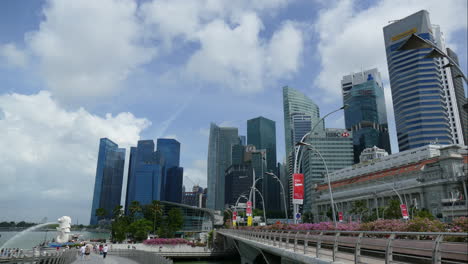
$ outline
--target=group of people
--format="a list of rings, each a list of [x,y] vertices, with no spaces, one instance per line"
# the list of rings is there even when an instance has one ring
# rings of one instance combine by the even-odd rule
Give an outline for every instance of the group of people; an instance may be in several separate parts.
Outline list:
[[[103,256],[103,258],[106,258],[107,253],[109,249],[108,245],[107,244],[103,245],[102,244],[98,245],[94,244],[96,245],[86,244],[88,245],[83,245],[80,249],[80,253],[82,261],[83,260],[88,260],[92,250],[97,254],[99,251],[99,254]]]

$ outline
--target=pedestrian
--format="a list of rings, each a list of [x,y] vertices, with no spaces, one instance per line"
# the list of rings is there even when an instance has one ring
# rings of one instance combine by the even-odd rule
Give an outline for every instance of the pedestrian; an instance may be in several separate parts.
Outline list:
[[[86,248],[84,244],[80,249],[81,260],[83,260],[85,255]]]
[[[108,251],[108,248],[107,243],[103,248],[103,258],[107,258],[106,257]]]
[[[99,254],[102,255],[103,253],[103,246],[101,243],[99,246]]]
[[[89,257],[91,250],[91,246],[85,246],[85,260],[89,259]]]

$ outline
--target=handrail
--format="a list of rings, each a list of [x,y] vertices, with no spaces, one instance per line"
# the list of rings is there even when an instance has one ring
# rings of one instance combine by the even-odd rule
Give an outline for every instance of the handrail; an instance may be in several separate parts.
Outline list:
[[[110,256],[111,255],[115,255],[133,260],[138,263],[141,264],[173,264],[173,261],[155,252],[151,252],[139,250],[131,249],[117,249],[115,250],[109,251]]]
[[[5,264],[28,263],[52,263],[69,264],[73,262],[76,258],[78,250],[70,249],[69,250],[61,251],[54,252],[54,251],[34,256],[34,254],[30,255],[16,255],[8,257],[9,256],[0,256],[0,263]]]
[[[217,232],[219,232],[223,235],[233,235],[233,239],[240,238],[250,240],[275,248],[280,248],[286,250],[291,250],[297,254],[314,254],[316,258],[325,259],[329,258],[333,261],[338,261],[339,258],[350,258],[354,259],[355,263],[360,263],[363,257],[367,258],[385,260],[385,263],[390,263],[394,260],[398,261],[405,258],[432,260],[432,263],[440,264],[444,258],[451,263],[468,263],[468,249],[463,242],[446,241],[442,238],[455,237],[459,241],[468,236],[468,233],[432,232],[420,232],[356,231],[321,230],[259,230],[237,229],[222,229]],[[303,250],[298,250],[298,245],[303,245]],[[426,237],[426,240],[420,240],[422,236]],[[262,233],[259,236],[257,232]],[[417,239],[410,239],[414,237]]]

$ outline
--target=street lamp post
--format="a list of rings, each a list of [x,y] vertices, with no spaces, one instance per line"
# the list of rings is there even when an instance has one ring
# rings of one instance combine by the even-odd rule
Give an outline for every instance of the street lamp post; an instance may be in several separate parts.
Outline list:
[[[302,159],[302,152],[300,159],[298,159],[299,153],[302,145],[305,145],[303,144],[299,144],[304,142],[310,134],[313,133],[318,126],[325,118],[334,113],[344,109],[348,107],[347,103],[341,107],[340,108],[330,112],[324,116],[312,127],[311,131],[307,133],[301,138],[300,142],[296,143],[294,151],[294,160],[293,173],[299,173]],[[297,222],[296,215],[298,212],[298,204],[293,204],[294,216],[293,216],[295,225]],[[336,225],[336,220],[335,223]]]
[[[463,78],[466,84],[468,84],[467,78],[463,73],[460,67],[453,59],[440,49],[436,45],[430,41],[423,38],[413,33],[410,38],[403,43],[397,50],[402,51],[408,50],[428,48],[432,48],[432,51],[428,53],[425,57],[428,58],[438,58],[442,57],[447,59],[449,62],[448,66],[454,66],[458,71],[460,75],[459,77]]]
[[[284,187],[281,181],[274,173],[270,172],[268,172],[264,173],[271,176],[278,181],[282,189],[283,197],[284,207],[286,220],[289,224],[288,214],[287,211],[286,196],[285,192]]]
[[[325,160],[319,151],[314,147],[311,144],[303,142],[300,142],[301,144],[310,147],[307,149],[310,149],[316,152],[322,161],[324,165],[326,172],[328,186],[330,198],[330,201],[332,210],[333,220],[335,226],[336,228],[337,223],[336,219],[336,215],[334,202],[333,195],[330,178],[329,176],[329,172],[327,164]]]
[[[265,204],[263,196],[259,190],[255,187],[251,187],[256,191],[257,191],[260,196],[262,200],[263,206],[263,210],[264,218],[265,224],[267,220],[266,215],[266,211]]]

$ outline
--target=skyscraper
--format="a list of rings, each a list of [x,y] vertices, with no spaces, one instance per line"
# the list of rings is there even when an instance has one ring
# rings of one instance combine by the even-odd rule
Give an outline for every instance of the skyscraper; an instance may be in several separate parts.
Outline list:
[[[161,200],[181,203],[182,191],[183,169],[179,167],[180,161],[180,143],[174,139],[169,139],[161,138],[157,140],[157,151],[161,153],[164,158],[165,162],[164,170],[164,174],[162,178],[161,189]]]
[[[349,132],[343,129],[332,128],[328,128],[323,132],[315,132],[310,135],[308,141],[320,154],[320,155],[316,152],[314,150],[306,151],[304,153],[302,165],[303,172],[305,176],[304,183],[305,190],[314,190],[314,185],[326,181],[326,176],[327,168],[329,173],[347,167],[352,166],[354,162],[353,147],[353,137],[352,132]],[[303,211],[306,212],[311,212],[314,205],[315,191],[305,191]],[[323,156],[323,160],[319,157]]]
[[[210,126],[210,131],[208,151],[207,173],[208,179],[208,195],[206,205],[207,208],[218,210],[223,209],[225,204],[225,196],[224,192],[225,184],[225,170],[231,165],[232,159],[232,146],[238,144],[239,144],[238,129],[231,127],[220,127],[213,123]]]
[[[452,144],[463,139],[462,136],[454,136],[456,129],[456,134],[460,133],[461,127],[459,116],[453,116],[455,122],[451,122],[450,107],[453,110],[458,108],[454,93],[452,79],[447,77],[451,74],[443,68],[445,64],[443,59],[425,57],[432,50],[425,48],[402,51],[398,50],[413,33],[422,38],[435,43],[440,49],[445,50],[440,31],[437,26],[432,25],[429,18],[429,14],[426,10],[422,10],[409,16],[392,23],[383,28],[392,95],[395,115],[398,142],[400,151],[406,150],[426,145],[435,142],[442,144]]]
[[[292,152],[296,143],[295,138],[302,138],[303,135],[311,130],[312,126],[314,126],[320,119],[319,107],[309,98],[307,96],[295,89],[287,86],[283,87],[283,102],[284,118],[285,136],[286,156],[289,156]],[[301,129],[301,132],[297,131],[294,134],[294,130],[293,117],[298,114],[299,114],[310,120],[311,127],[308,129],[301,126],[296,126]],[[316,131],[323,131],[325,125],[321,124],[316,129]]]
[[[276,131],[275,122],[261,116],[247,121],[247,141],[248,145],[254,145],[257,150],[266,150],[266,166],[267,171],[276,173],[277,170],[276,165]],[[256,174],[256,178],[263,177],[262,188],[262,193],[265,199],[266,206],[268,211],[275,210],[279,211],[280,209],[279,184],[271,177],[267,177],[263,174],[260,175]]]
[[[132,201],[138,201],[141,205],[149,204],[154,200],[161,200],[161,191],[165,165],[165,159],[160,151],[155,151],[154,140],[139,140],[136,148],[131,148],[129,169],[128,174],[126,201],[126,211],[128,214],[128,208]]]
[[[90,224],[94,225],[98,224],[98,220],[111,218],[113,209],[120,204],[121,198],[122,187],[125,157],[125,149],[119,148],[117,144],[106,138],[101,138],[100,141],[97,165],[95,182],[93,200],[92,204]],[[100,219],[96,214],[96,209],[103,208],[108,213]]]
[[[344,109],[345,119],[345,123],[346,129],[353,132],[354,163],[359,163],[359,157],[361,153],[365,148],[369,148],[375,146],[384,149],[389,153],[391,153],[386,112],[384,92],[380,74],[376,69],[373,69],[344,76],[341,82],[342,86],[343,102],[348,107]]]

